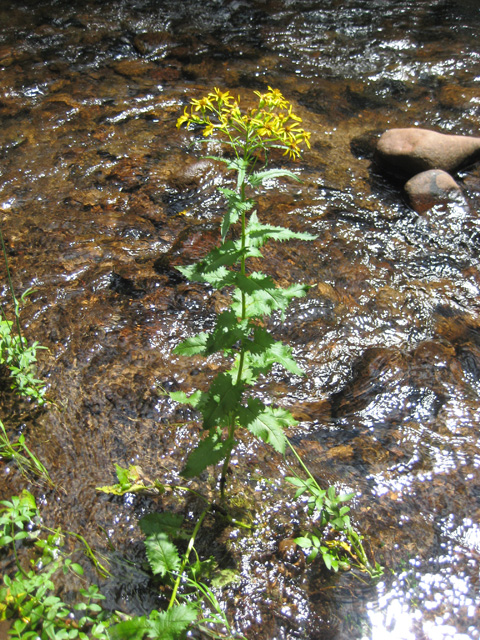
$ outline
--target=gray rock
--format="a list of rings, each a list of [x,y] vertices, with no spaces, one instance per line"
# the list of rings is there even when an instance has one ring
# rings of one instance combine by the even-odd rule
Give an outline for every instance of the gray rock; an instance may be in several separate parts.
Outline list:
[[[405,177],[410,177],[420,172],[432,169],[441,169],[452,172],[475,161],[480,155],[480,138],[468,136],[448,135],[421,128],[405,128],[403,129],[391,129],[384,132],[378,141],[375,156],[376,162],[381,169]]]
[[[406,183],[404,187],[410,206],[418,213],[423,213],[437,205],[466,204],[462,191],[460,187],[450,174],[445,171],[437,169],[420,172],[413,177]]]

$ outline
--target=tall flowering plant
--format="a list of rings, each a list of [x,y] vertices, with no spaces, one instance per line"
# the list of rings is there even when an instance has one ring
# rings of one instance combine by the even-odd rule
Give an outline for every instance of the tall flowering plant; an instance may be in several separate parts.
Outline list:
[[[205,436],[189,455],[182,473],[185,477],[197,476],[208,466],[222,462],[220,488],[223,499],[230,458],[236,443],[237,429],[246,429],[281,453],[285,452],[287,440],[283,429],[297,424],[289,411],[265,404],[250,392],[260,375],[267,374],[276,363],[293,374],[304,375],[293,356],[290,347],[275,339],[265,327],[265,318],[275,312],[284,313],[293,298],[305,296],[309,285],[295,283],[285,288],[279,287],[269,275],[248,268],[248,258],[262,258],[261,248],[269,240],[314,240],[312,235],[262,223],[253,209],[255,202],[252,195],[267,179],[283,177],[299,180],[293,172],[280,168],[267,168],[272,150],[279,149],[291,159],[300,158],[302,145],[310,146],[310,134],[301,127],[301,118],[294,113],[292,106],[278,90],[270,88],[265,93],[255,92],[259,102],[255,106],[242,111],[239,99],[216,88],[201,99],[193,99],[176,124],[202,130],[205,137],[213,136],[229,148],[231,158],[215,157],[236,173],[235,189],[220,188],[228,204],[221,227],[221,242],[201,262],[178,268],[190,280],[207,283],[218,289],[233,288],[230,307],[218,315],[214,331],[198,333],[177,345],[174,352],[181,356],[208,355],[222,351],[226,360],[226,368],[213,379],[208,390],[197,390],[189,395],[183,392],[172,392],[171,397],[176,401],[190,405],[202,414]],[[230,227],[237,223],[241,227],[240,239],[228,239]]]

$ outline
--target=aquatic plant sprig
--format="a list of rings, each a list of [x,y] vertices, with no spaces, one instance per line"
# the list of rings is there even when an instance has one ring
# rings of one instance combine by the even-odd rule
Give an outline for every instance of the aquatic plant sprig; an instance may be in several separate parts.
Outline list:
[[[36,341],[29,345],[22,332],[20,321],[20,307],[34,290],[28,288],[22,295],[19,300],[16,296],[13,285],[5,242],[0,227],[0,240],[10,294],[12,299],[15,322],[8,319],[2,306],[0,304],[0,365],[5,365],[10,372],[12,382],[11,387],[17,394],[26,398],[33,398],[41,407],[46,401],[45,397],[46,387],[45,382],[35,377],[36,372],[37,350],[46,349]]]

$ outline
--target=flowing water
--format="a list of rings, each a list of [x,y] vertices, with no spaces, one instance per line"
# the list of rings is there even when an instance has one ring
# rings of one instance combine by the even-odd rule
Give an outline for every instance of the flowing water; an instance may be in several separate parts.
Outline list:
[[[181,338],[208,327],[225,299],[181,278],[174,267],[199,258],[218,241],[218,224],[225,204],[216,189],[230,184],[224,169],[201,157],[206,150],[174,125],[186,102],[217,86],[231,90],[247,105],[252,91],[278,87],[293,104],[312,134],[312,150],[294,168],[304,182],[272,181],[261,194],[258,208],[261,219],[317,234],[317,241],[267,247],[264,269],[283,284],[300,281],[314,285],[308,297],[293,304],[285,320],[273,318],[271,330],[291,344],[307,375],[301,379],[276,370],[258,391],[292,410],[300,425],[289,433],[321,484],[358,492],[352,511],[372,555],[387,568],[378,585],[351,572],[329,577],[316,563],[309,567],[289,542],[305,522],[305,504],[296,504],[282,479],[289,466],[269,448],[244,436],[233,461],[235,504],[255,509],[256,531],[252,536],[210,526],[199,543],[224,565],[238,568],[240,578],[221,595],[235,626],[250,639],[296,639],[462,640],[479,638],[480,486],[480,277],[478,263],[480,168],[471,167],[457,175],[470,206],[417,215],[405,205],[401,185],[388,180],[372,163],[372,149],[378,133],[395,126],[423,126],[447,133],[477,135],[480,110],[480,12],[477,0],[207,0],[203,2],[157,0],[0,2],[0,217],[17,294],[29,287],[36,289],[22,315],[26,334],[50,349],[40,355],[40,373],[46,378],[55,406],[33,413],[2,388],[3,414],[11,433],[22,431],[57,483],[56,491],[33,487],[46,520],[83,534],[95,548],[106,550],[104,531],[111,537],[116,578],[102,585],[110,606],[138,613],[156,604],[143,572],[123,562],[143,556],[137,519],[147,511],[178,507],[189,517],[199,505],[163,499],[98,495],[94,487],[114,482],[114,464],[139,464],[147,476],[174,482],[198,429],[192,413],[170,401],[160,390],[200,388],[222,364],[181,359],[170,352]],[[30,485],[10,466],[2,464],[2,498]],[[8,289],[3,279],[0,294],[8,309]],[[193,485],[206,492],[207,479]]]

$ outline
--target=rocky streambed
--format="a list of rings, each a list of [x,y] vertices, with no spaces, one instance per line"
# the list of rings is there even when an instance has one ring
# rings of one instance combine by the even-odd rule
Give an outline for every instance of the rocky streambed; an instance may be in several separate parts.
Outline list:
[[[56,490],[29,485],[11,465],[1,462],[1,498],[29,487],[36,495],[46,522],[80,532],[95,547],[106,551],[105,531],[110,539],[115,578],[101,585],[111,607],[140,613],[157,602],[142,573],[123,560],[141,562],[143,550],[137,519],[149,510],[178,509],[190,517],[198,505],[153,498],[101,496],[94,487],[114,482],[114,465],[139,464],[147,476],[174,482],[199,427],[192,413],[171,402],[160,390],[201,387],[222,364],[214,360],[193,362],[171,355],[179,339],[210,326],[223,301],[200,285],[183,280],[174,267],[198,259],[217,243],[224,203],[216,188],[230,185],[225,169],[203,156],[204,148],[174,126],[187,101],[216,86],[231,90],[247,105],[253,91],[276,86],[295,106],[312,138],[312,149],[299,164],[281,163],[301,176],[302,184],[272,181],[261,194],[258,213],[262,220],[317,234],[317,241],[267,247],[266,271],[282,284],[300,281],[314,285],[307,299],[296,301],[285,320],[274,318],[271,329],[292,346],[307,375],[298,379],[279,370],[261,385],[260,393],[293,410],[300,425],[289,433],[321,484],[358,492],[353,518],[386,571],[381,583],[361,582],[350,572],[331,577],[316,564],[306,567],[302,554],[289,543],[304,519],[304,505],[295,505],[283,479],[288,465],[269,448],[244,438],[234,459],[236,503],[255,511],[256,536],[211,528],[201,545],[238,570],[239,579],[221,594],[234,624],[249,638],[478,639],[480,354],[478,243],[479,165],[454,167],[462,202],[435,203],[418,213],[405,198],[405,177],[393,179],[373,157],[380,137],[386,130],[416,128],[465,137],[478,134],[480,64],[477,39],[480,17],[477,2],[260,0],[179,4],[146,0],[14,3],[0,0],[0,220],[17,293],[31,286],[36,290],[22,313],[26,336],[47,346],[39,367],[55,406],[33,412],[1,386],[2,418],[12,435],[22,432],[57,484]],[[1,301],[10,310],[7,286],[2,280]]]

